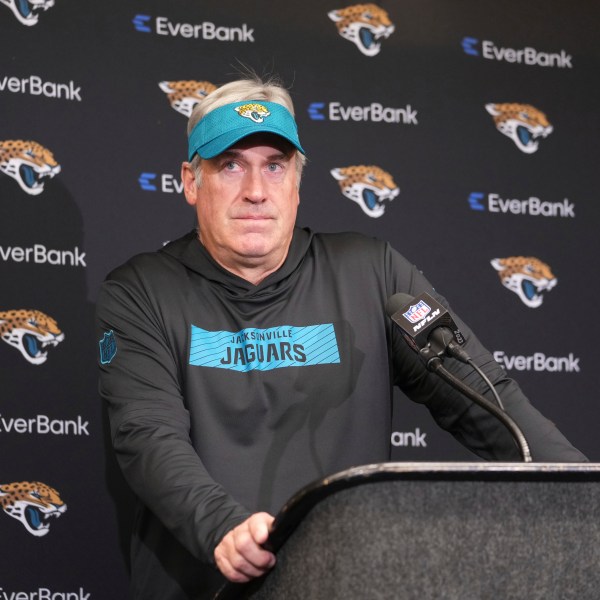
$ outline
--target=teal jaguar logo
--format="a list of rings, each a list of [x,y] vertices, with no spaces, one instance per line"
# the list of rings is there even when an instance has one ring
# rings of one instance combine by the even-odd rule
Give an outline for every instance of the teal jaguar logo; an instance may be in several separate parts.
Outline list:
[[[52,520],[60,517],[66,512],[67,506],[57,490],[43,483],[23,481],[4,484],[0,484],[0,504],[7,515],[19,521],[32,536],[43,537],[49,533]]]
[[[208,94],[217,89],[215,85],[207,81],[184,80],[180,81],[163,81],[159,83],[160,89],[167,95],[170,105],[174,110],[187,117],[190,117],[194,109]]]
[[[529,104],[506,103],[500,104],[488,103],[485,109],[493,116],[495,125],[498,131],[508,137],[514,142],[518,149],[527,154],[535,153],[538,149],[540,140],[547,137],[554,130],[545,114]]]
[[[332,176],[338,181],[342,194],[351,200],[357,203],[366,215],[372,218],[379,218],[385,213],[385,202],[391,201],[399,195],[400,190],[389,173],[376,166],[369,166],[359,165],[340,168],[335,168],[330,171]]]
[[[37,24],[39,19],[39,14],[41,11],[45,11],[54,6],[54,0],[0,0],[0,2],[8,7],[13,13],[20,23],[26,26],[32,26]]]
[[[35,365],[40,365],[46,362],[49,348],[55,347],[64,340],[65,336],[53,318],[38,310],[23,310],[11,310],[0,312],[0,338],[9,345],[17,349],[28,362]]]
[[[349,6],[341,9],[333,10],[328,13],[329,18],[335,23],[340,36],[356,45],[360,52],[369,57],[377,55],[381,48],[381,40],[388,38],[394,31],[395,27],[385,10],[372,3]]]
[[[513,256],[512,257],[492,259],[491,264],[498,273],[501,283],[509,290],[516,294],[525,305],[530,308],[538,308],[543,302],[544,294],[554,288],[558,282],[549,265],[534,257]]]
[[[45,181],[52,178],[61,171],[61,167],[55,159],[51,151],[35,141],[11,140],[0,141],[0,171],[17,181],[22,190],[31,195],[40,195],[44,190]]]

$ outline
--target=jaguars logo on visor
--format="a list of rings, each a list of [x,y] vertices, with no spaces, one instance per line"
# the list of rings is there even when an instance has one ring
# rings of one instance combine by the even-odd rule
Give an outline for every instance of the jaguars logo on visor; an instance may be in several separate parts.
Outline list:
[[[267,108],[260,104],[250,103],[235,108],[234,110],[242,117],[247,118],[257,123],[261,123],[271,114]]]

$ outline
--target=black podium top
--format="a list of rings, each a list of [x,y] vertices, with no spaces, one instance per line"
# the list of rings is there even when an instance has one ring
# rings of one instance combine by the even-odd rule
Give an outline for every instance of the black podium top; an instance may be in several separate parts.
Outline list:
[[[282,508],[276,517],[271,535],[265,547],[274,552],[278,552],[313,508],[336,493],[360,486],[383,482],[421,481],[444,482],[470,481],[479,482],[600,482],[600,463],[537,463],[473,462],[400,462],[364,465],[346,470],[316,481],[299,490]],[[226,584],[215,598],[219,600],[228,600],[251,596],[253,592],[261,586],[262,581],[258,580],[247,584]]]

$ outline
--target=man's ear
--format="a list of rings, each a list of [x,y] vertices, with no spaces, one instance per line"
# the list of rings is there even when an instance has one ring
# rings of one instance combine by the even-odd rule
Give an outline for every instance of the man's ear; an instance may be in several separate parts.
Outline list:
[[[181,179],[183,186],[184,195],[188,204],[195,206],[196,204],[197,189],[195,173],[189,162],[183,162],[181,168]]]

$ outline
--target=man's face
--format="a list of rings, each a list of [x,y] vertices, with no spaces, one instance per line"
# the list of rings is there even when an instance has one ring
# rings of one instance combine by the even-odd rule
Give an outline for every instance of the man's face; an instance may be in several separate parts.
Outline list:
[[[200,188],[196,187],[193,173],[186,162],[181,169],[187,203],[196,206],[201,241],[215,260],[227,269],[255,283],[279,267],[285,259],[291,240],[299,203],[298,184],[294,148],[279,136],[267,134],[257,134],[245,138],[217,157],[202,162],[202,180]]]

